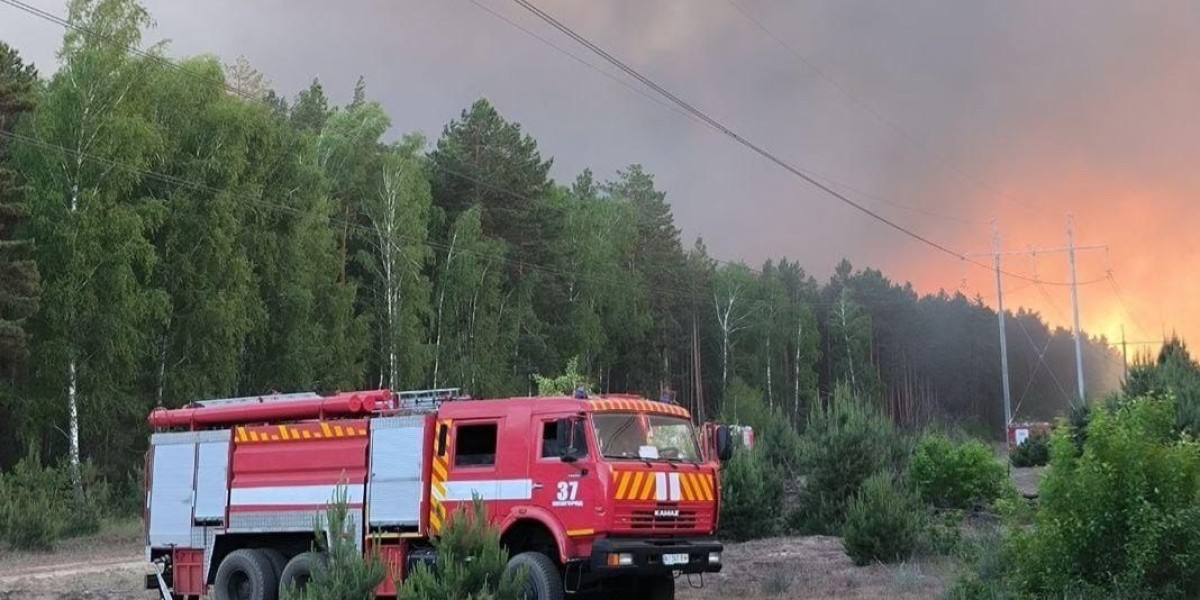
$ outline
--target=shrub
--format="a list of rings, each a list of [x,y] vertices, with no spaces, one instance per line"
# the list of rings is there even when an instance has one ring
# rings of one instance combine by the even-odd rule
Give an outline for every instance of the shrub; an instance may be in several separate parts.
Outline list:
[[[1013,466],[1021,468],[1047,465],[1049,461],[1049,439],[1047,435],[1037,432],[1026,439],[1010,454],[1010,461]]]
[[[340,485],[322,519],[319,515],[315,524],[317,546],[323,554],[324,560],[314,561],[310,580],[304,590],[288,589],[283,595],[285,600],[374,600],[375,590],[386,574],[386,568],[376,555],[364,555],[359,549],[355,539],[359,536],[358,527],[349,513],[346,487]]]
[[[1012,542],[1016,562],[1015,579],[1022,591],[1037,595],[1057,595],[1080,589],[1125,593],[1133,589],[1157,598],[1200,596],[1200,444],[1189,438],[1180,438],[1174,431],[1176,408],[1171,400],[1139,398],[1110,409],[1092,410],[1081,452],[1077,452],[1071,432],[1056,432],[1051,441],[1051,466],[1041,488],[1035,529],[1017,533]]]
[[[1000,497],[1007,475],[1004,466],[998,462],[990,449],[980,441],[972,440],[957,444],[941,434],[930,434],[921,438],[913,455],[909,473],[914,487],[922,499],[938,508],[968,509],[983,503],[989,503]]]
[[[721,514],[720,523],[721,535],[725,538],[736,541],[755,539],[772,536],[778,532],[783,490],[782,476],[779,470],[767,465],[761,447],[749,452],[739,452],[721,469]]]
[[[67,512],[64,489],[66,480],[62,472],[52,467],[43,467],[37,451],[31,451],[27,456],[17,463],[12,471],[0,478],[0,533],[13,549],[44,551],[51,551],[60,534]]]
[[[488,522],[485,508],[481,500],[476,498],[470,511],[460,506],[450,517],[439,538],[434,541],[438,554],[436,565],[432,570],[421,563],[404,581],[398,595],[398,600],[440,600],[445,599],[518,600],[524,597],[525,572],[504,573],[509,557],[507,551],[500,545],[500,531]]]
[[[846,516],[843,544],[846,552],[859,567],[874,562],[892,563],[904,560],[911,556],[918,544],[924,523],[924,511],[915,495],[890,474],[881,473],[868,478],[849,504]]]
[[[779,409],[772,409],[772,417],[760,433],[756,432],[756,442],[761,446],[766,464],[772,468],[780,471],[782,475],[790,476],[799,470],[801,453],[801,439],[799,434],[788,418]]]
[[[791,518],[794,528],[803,533],[838,534],[845,515],[846,506],[868,477],[879,472],[903,473],[905,469],[910,447],[909,442],[884,414],[855,395],[847,387],[839,387],[828,407],[814,405],[811,410],[801,442],[801,466],[805,481],[799,508]]]
[[[63,481],[62,488],[67,495],[65,501],[67,509],[66,521],[62,530],[62,538],[72,538],[93,535],[100,531],[103,517],[112,511],[112,494],[106,480],[102,479],[99,470],[90,462],[86,462],[81,465],[82,497],[76,496],[70,485],[70,465],[64,461],[57,467]]]
[[[965,552],[966,542],[963,535],[963,513],[959,511],[944,511],[929,519],[923,532],[921,543],[921,550],[923,554],[937,556],[959,556]]]

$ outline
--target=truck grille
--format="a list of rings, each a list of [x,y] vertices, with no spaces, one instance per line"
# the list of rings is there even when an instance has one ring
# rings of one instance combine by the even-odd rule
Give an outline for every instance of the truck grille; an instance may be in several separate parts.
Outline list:
[[[662,504],[652,508],[633,508],[618,511],[618,526],[632,531],[645,532],[666,532],[697,529],[701,524],[696,510],[688,509],[681,509],[674,505]]]

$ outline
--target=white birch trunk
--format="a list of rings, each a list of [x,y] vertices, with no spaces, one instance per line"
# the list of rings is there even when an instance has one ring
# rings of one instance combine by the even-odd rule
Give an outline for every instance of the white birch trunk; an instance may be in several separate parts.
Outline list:
[[[440,288],[436,311],[435,340],[435,358],[433,367],[432,382],[432,387],[437,390],[439,383],[440,356],[442,341],[442,333],[443,311],[447,282],[449,275],[450,269],[454,256],[454,252],[457,239],[457,230],[452,236]]]
[[[800,370],[801,348],[803,329],[803,318],[797,317],[797,331],[796,344],[794,356],[794,417],[799,420],[800,402]]]
[[[843,293],[839,303],[839,315],[841,324],[843,331],[843,336],[846,347],[846,351],[851,380],[852,388],[857,391],[857,385],[854,364],[851,349],[851,345],[848,328],[848,319],[845,295]]]

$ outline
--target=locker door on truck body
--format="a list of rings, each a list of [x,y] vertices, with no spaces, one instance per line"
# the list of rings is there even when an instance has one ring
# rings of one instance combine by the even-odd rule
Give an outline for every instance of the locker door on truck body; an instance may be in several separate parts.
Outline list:
[[[370,465],[367,493],[368,523],[372,526],[392,526],[415,528],[420,524],[422,499],[428,485],[425,476],[426,431],[428,420],[425,416],[403,416],[386,418],[375,418],[370,421],[371,434],[369,455]]]
[[[180,546],[190,547],[193,509],[193,489],[196,467],[196,439],[192,432],[178,433],[160,433],[152,435],[151,442],[153,448],[151,482],[149,494],[149,516],[148,539],[150,547]]]

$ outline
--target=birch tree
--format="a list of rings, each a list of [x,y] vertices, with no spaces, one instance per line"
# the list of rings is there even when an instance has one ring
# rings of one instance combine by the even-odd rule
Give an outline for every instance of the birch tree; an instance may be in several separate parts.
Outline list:
[[[82,438],[89,436],[94,455],[115,452],[130,443],[112,420],[140,410],[132,400],[139,367],[151,345],[146,335],[148,321],[162,310],[163,297],[146,286],[156,255],[146,236],[157,212],[155,204],[136,196],[138,173],[161,142],[145,117],[150,61],[130,56],[126,48],[140,46],[142,30],[151,21],[142,6],[131,0],[73,0],[68,7],[70,24],[59,53],[61,65],[39,99],[39,111],[22,132],[42,143],[21,146],[16,157],[23,172],[27,174],[31,215],[30,233],[37,244],[37,260],[42,273],[46,300],[36,322],[38,381],[46,396],[66,406],[68,458],[77,495],[81,495],[80,470]]]
[[[427,227],[431,202],[430,185],[424,168],[423,137],[415,134],[406,137],[403,141],[382,151],[375,194],[365,198],[359,207],[368,225],[360,233],[369,249],[359,260],[373,277],[377,301],[376,316],[379,344],[382,386],[393,389],[416,382],[421,376],[426,363],[424,344],[425,335],[422,324],[428,317],[430,288],[423,271],[433,254],[426,243]]]
[[[451,226],[450,237],[452,241],[446,258],[438,266],[435,313],[435,387],[446,385],[464,388],[473,394],[492,395],[511,387],[510,371],[511,339],[502,335],[502,326],[509,311],[514,310],[512,294],[501,289],[504,264],[504,244],[483,236],[480,209],[472,208],[461,214]]]
[[[721,383],[723,392],[727,390],[730,377],[730,359],[734,341],[738,333],[751,326],[751,301],[752,287],[755,283],[752,275],[747,267],[741,264],[723,266],[716,273],[713,288],[713,304],[719,329],[721,343]]]
[[[848,381],[853,389],[860,390],[865,379],[870,357],[871,329],[871,320],[854,299],[850,286],[843,286],[837,295],[829,313],[830,343],[833,349],[830,357],[837,380]]]

